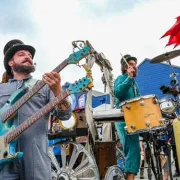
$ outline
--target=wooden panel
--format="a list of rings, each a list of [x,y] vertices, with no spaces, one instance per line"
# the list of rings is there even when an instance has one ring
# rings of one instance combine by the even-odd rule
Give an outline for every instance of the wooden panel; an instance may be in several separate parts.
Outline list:
[[[103,179],[105,175],[107,170],[110,166],[115,165],[117,164],[116,157],[116,143],[114,142],[95,142],[95,146],[94,153],[96,159],[97,165],[99,170],[100,178]]]

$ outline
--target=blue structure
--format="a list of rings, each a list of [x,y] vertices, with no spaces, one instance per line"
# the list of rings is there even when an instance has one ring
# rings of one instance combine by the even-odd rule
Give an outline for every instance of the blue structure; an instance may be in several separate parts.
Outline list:
[[[93,96],[92,99],[92,107],[94,108],[103,104],[110,104],[110,98],[109,94],[105,94],[107,95],[97,96]]]
[[[87,99],[87,92],[84,92],[82,93],[71,95],[71,98],[72,110],[78,110],[83,109],[85,108],[85,104]],[[103,104],[110,104],[110,98],[109,94],[106,94],[96,91],[93,90],[92,93],[92,107],[94,108]]]
[[[149,59],[145,59],[138,67],[139,71],[136,80],[138,84],[140,89],[141,95],[148,95],[155,94],[158,98],[159,99],[166,97],[170,97],[173,98],[173,96],[171,95],[163,94],[160,88],[163,85],[171,87],[170,82],[172,78],[170,78],[170,74],[174,73],[173,72],[171,68],[168,64],[162,63],[158,63],[152,64]],[[178,80],[180,84],[180,67],[176,66],[173,66],[175,73],[179,73]]]
[[[85,106],[87,98],[87,92],[84,92],[76,94],[71,94],[69,97],[70,102],[71,100],[71,107],[73,111],[76,110],[80,110],[85,108]],[[110,98],[109,94],[107,94],[93,90],[92,91],[92,107],[94,108],[100,105],[105,104],[110,104]],[[70,84],[71,83],[67,82],[63,85],[63,89],[66,89]]]

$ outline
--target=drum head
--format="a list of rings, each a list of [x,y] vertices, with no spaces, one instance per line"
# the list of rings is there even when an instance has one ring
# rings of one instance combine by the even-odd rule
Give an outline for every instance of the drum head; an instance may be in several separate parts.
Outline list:
[[[119,105],[121,106],[125,105],[124,104],[133,102],[138,101],[141,99],[144,99],[153,98],[157,96],[153,94],[154,95],[147,95],[134,98],[129,100],[124,101]]]
[[[158,101],[161,103],[171,101],[169,102],[173,102],[174,101],[170,98],[163,98]]]
[[[159,100],[161,111],[164,113],[174,113],[176,109],[176,107],[175,103],[172,99],[168,98],[166,98],[168,99],[164,98]]]

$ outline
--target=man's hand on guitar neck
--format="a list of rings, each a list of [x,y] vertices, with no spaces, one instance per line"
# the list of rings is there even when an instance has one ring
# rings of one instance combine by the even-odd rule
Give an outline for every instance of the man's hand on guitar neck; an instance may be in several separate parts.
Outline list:
[[[62,91],[61,85],[61,81],[60,74],[56,72],[51,72],[49,73],[45,73],[43,76],[43,80],[47,85],[48,83],[49,88],[51,89],[55,96],[58,96]]]
[[[51,72],[49,73],[45,73],[43,76],[43,81],[47,84],[54,94],[55,97],[59,95],[61,92],[62,94],[61,79],[60,74],[56,72]],[[70,105],[71,105],[69,101],[67,100],[69,99],[66,99],[62,101],[58,106],[59,109],[61,110],[65,110],[69,109]]]

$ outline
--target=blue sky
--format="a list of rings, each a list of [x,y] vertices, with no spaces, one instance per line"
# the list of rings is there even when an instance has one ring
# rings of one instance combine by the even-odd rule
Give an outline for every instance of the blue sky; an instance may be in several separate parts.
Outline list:
[[[168,40],[167,38],[159,39],[165,31],[169,29],[175,22],[175,18],[180,15],[179,6],[180,8],[180,0],[65,0],[15,0],[0,0],[0,22],[1,26],[0,31],[0,45],[1,67],[0,65],[1,75],[4,71],[3,64],[3,48],[7,41],[15,38],[19,38],[26,43],[34,46],[37,51],[34,60],[37,64],[37,71],[33,74],[37,78],[41,78],[42,74],[52,70],[72,53],[72,47],[71,42],[75,40],[89,40],[94,47],[99,52],[103,52],[112,65],[114,77],[117,77],[120,73],[120,52],[123,54],[129,53],[138,58],[138,63],[147,58],[152,58],[165,52],[173,50],[173,46],[164,48]],[[83,69],[72,65],[62,70],[61,75],[64,82],[72,82],[84,76],[85,74]],[[94,65],[93,72],[96,90],[103,91],[103,86],[101,82],[101,73],[98,67]],[[178,58],[172,60],[172,64],[180,65]]]
[[[17,0],[15,1],[9,0],[11,1],[1,0],[0,3],[0,11],[1,15],[0,18],[0,22],[1,26],[0,31],[1,34],[9,35],[24,34],[26,35],[27,34],[37,33],[36,24],[32,16],[32,12],[28,5],[28,1],[24,0],[24,1]]]
[[[81,4],[85,9],[86,7],[87,16],[93,16],[96,20],[98,15],[98,19],[101,18],[112,18],[110,17],[116,14],[123,13],[127,13],[127,12],[132,10],[132,9],[140,4],[141,4],[145,1],[142,0],[98,0],[100,1],[96,0],[88,1],[80,0]],[[146,0],[146,1],[147,2],[152,0]]]

